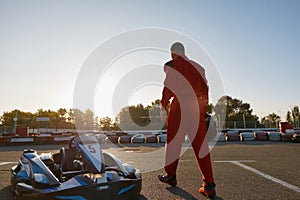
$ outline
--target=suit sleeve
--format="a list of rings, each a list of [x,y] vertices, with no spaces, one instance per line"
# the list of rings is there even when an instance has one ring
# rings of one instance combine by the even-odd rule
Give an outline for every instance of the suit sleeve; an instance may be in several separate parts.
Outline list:
[[[162,94],[161,104],[166,110],[167,105],[168,105],[170,100],[174,95],[174,94],[171,89],[176,83],[176,75],[175,71],[177,71],[171,67],[167,62],[164,67],[164,72],[165,70],[166,76],[164,82],[164,86]]]

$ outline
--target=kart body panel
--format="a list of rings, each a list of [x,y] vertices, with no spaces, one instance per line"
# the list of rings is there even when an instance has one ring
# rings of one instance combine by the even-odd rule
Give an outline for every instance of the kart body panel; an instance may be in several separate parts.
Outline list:
[[[69,149],[61,148],[59,152],[55,154],[49,153],[43,153],[38,155],[36,151],[31,149],[25,149],[21,156],[18,164],[11,169],[11,184],[17,198],[22,199],[33,199],[37,198],[50,199],[70,199],[74,200],[99,199],[131,199],[139,195],[142,185],[141,173],[139,169],[134,168],[128,164],[124,164],[112,154],[107,153],[103,153],[99,144],[94,136],[80,136],[72,139]]]

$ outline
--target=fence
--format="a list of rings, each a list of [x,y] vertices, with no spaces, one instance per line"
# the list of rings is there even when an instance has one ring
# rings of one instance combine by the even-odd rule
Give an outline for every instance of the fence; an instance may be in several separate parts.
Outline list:
[[[226,128],[270,128],[270,127],[264,126],[259,123],[256,121],[226,121],[223,127]],[[274,126],[276,127],[271,127],[273,128],[278,128],[278,125]]]

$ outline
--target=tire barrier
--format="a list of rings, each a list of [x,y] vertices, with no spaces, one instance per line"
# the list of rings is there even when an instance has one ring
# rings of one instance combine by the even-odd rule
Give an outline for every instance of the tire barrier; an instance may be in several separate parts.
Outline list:
[[[292,141],[298,143],[300,143],[300,133],[295,133],[293,136]]]
[[[0,137],[0,146],[3,145],[7,145],[7,146],[12,145],[16,145],[33,144],[55,144],[67,144],[69,141],[71,137],[70,136],[66,137],[62,136],[58,137],[47,136],[41,137]]]
[[[131,139],[131,143],[145,143],[145,135],[143,134],[138,134],[134,135]]]
[[[145,138],[145,142],[148,143],[157,143],[158,141],[157,136],[155,135],[147,135]]]
[[[287,142],[300,142],[300,129],[284,129],[285,132],[273,131],[275,130],[268,131],[258,130],[251,132],[251,130],[225,130],[217,132],[217,142],[234,141],[271,141],[280,142],[278,141]],[[117,143],[121,144],[132,143],[165,143],[166,141],[167,135],[165,131],[152,131],[145,132],[134,131],[130,132],[110,132],[100,133],[94,134],[100,143]],[[0,136],[0,145],[13,145],[36,144],[67,144],[73,136],[71,135],[60,135],[42,134],[39,136],[31,136],[23,137],[10,135],[6,136]]]
[[[281,133],[281,138],[283,142],[291,142],[293,135],[293,133],[289,133],[288,132],[284,133]]]
[[[219,132],[217,133],[218,137],[218,142],[225,142],[226,140],[226,138],[223,132]]]
[[[14,143],[21,143],[26,142],[24,143],[28,142],[31,143],[29,142],[34,142],[34,138],[28,137],[19,137],[15,138],[11,138],[11,141],[9,142]]]
[[[166,134],[162,134],[157,136],[159,144],[160,143],[166,143],[167,134],[166,136]]]
[[[124,136],[120,136],[118,139],[118,143],[122,144],[123,143],[131,143],[131,140],[132,136],[126,135],[122,135]]]
[[[295,132],[295,130],[293,129],[286,129],[285,132],[286,133],[293,135]],[[283,133],[283,132],[282,131],[282,133]]]
[[[279,132],[268,132],[268,135],[269,141],[281,141],[281,133]]]
[[[240,141],[240,136],[238,132],[239,131],[229,131],[225,134],[226,140],[227,141]]]
[[[254,141],[255,140],[254,133],[252,132],[244,132],[240,133],[240,140],[243,141]]]
[[[46,136],[48,137],[35,137],[34,139],[34,143],[37,144],[46,144],[50,142],[51,143],[55,143],[53,142],[58,140],[57,139],[52,137]],[[68,139],[70,139],[69,137]]]
[[[1,137],[0,139],[0,143],[3,144],[5,144],[10,143],[11,139],[12,138],[6,137]]]
[[[110,140],[108,141],[115,144],[116,143],[118,143],[119,136],[113,135],[108,135],[106,139],[107,140],[105,141]]]
[[[268,141],[268,133],[263,131],[256,131],[258,132],[254,132],[255,140],[258,141]]]

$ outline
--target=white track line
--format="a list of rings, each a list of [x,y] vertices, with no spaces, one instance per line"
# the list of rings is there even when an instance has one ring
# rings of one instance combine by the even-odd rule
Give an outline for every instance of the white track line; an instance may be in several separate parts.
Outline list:
[[[12,164],[17,164],[17,162],[0,162],[0,167],[1,165]]]
[[[256,162],[253,160],[243,160],[233,161],[230,160],[226,161],[215,161],[213,162],[222,163],[227,163],[240,162]]]
[[[252,172],[261,176],[276,183],[281,184],[281,185],[290,189],[296,192],[300,192],[300,188],[291,184],[274,177],[258,170],[256,169],[243,164],[240,162],[256,162],[254,161],[249,161],[246,160],[242,161],[213,161],[216,162],[222,163],[226,162],[234,164]]]

